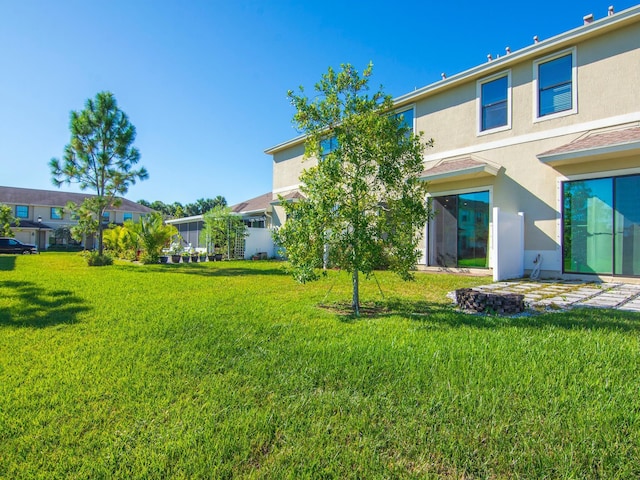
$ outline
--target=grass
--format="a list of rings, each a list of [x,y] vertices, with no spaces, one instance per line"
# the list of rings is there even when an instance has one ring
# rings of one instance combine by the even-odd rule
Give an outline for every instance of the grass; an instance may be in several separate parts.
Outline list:
[[[404,283],[384,271],[375,275],[386,298],[381,298],[375,278],[363,282],[361,297],[382,307],[371,317],[358,319],[317,306],[349,301],[349,276],[334,271],[319,282],[298,286],[283,270],[281,264],[269,262],[232,262],[147,266],[124,264],[90,269],[77,254],[44,253],[38,256],[0,256],[0,478],[599,478],[637,478],[640,474],[640,317],[630,313],[601,310],[577,310],[513,318],[472,316],[456,312],[443,295],[450,290],[485,282],[487,278],[418,274],[416,282]]]

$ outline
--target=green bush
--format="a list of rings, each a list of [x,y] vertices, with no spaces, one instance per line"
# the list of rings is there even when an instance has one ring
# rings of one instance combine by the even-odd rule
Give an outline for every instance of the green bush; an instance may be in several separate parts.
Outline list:
[[[160,255],[156,252],[143,252],[140,257],[140,261],[144,264],[146,265],[151,264],[158,264]]]
[[[61,244],[63,245],[49,245],[46,250],[50,252],[79,252],[83,250],[84,248],[83,246],[79,245]]]
[[[82,253],[87,260],[88,266],[108,266],[113,264],[113,259],[110,255],[106,254],[101,255],[96,251],[87,251]]]

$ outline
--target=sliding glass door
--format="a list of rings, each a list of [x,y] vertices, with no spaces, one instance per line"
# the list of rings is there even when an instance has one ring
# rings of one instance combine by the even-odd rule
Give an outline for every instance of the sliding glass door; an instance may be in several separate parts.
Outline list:
[[[430,224],[430,245],[429,264],[446,267],[465,267],[484,268],[488,267],[489,200],[489,191],[434,197],[432,205],[436,214]]]
[[[563,266],[566,273],[610,274],[636,276],[640,276],[640,174],[631,176],[615,177],[565,182],[563,186]]]

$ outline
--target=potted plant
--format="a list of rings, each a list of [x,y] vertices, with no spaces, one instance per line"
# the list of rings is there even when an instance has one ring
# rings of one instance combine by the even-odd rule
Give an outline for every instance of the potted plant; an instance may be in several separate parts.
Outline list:
[[[207,258],[207,253],[206,251],[203,251],[199,252],[199,261],[201,262],[205,262]]]
[[[178,240],[172,243],[170,248],[171,258],[171,262],[174,263],[180,263],[181,255],[183,251],[183,250],[180,239],[178,239]]]
[[[185,263],[189,263],[191,258],[191,254],[187,251],[185,251],[181,253],[182,258],[182,262]]]

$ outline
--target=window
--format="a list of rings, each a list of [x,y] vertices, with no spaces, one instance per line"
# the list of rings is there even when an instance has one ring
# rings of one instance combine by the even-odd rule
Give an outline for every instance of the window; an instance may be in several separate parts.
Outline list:
[[[123,215],[123,221],[132,220],[132,212],[125,212]]]
[[[640,276],[640,209],[636,208],[640,201],[640,175],[613,177],[564,182],[563,187],[563,270],[568,273],[583,273]]]
[[[429,264],[447,267],[467,267],[484,268],[488,267],[489,204],[489,191],[483,191],[454,195],[450,195],[433,198],[432,204],[435,215],[429,226],[429,241],[430,247]]]
[[[320,153],[320,159],[323,160],[325,159],[327,155],[334,151],[338,148],[338,142],[336,137],[332,135],[332,137],[321,140],[320,145],[321,152]]]
[[[103,223],[108,223],[110,220],[110,213],[106,211],[102,213],[104,214],[103,215],[102,219]]]
[[[393,117],[401,118],[401,123],[403,127],[408,127],[412,133],[414,130],[414,111],[412,107],[410,109],[395,113]]]
[[[504,130],[510,128],[510,99],[511,95],[510,90],[511,85],[510,76],[510,72],[505,73],[503,72],[478,82],[477,87],[479,119],[479,132],[493,131],[496,129]]]
[[[549,57],[534,62],[534,80],[536,104],[536,117],[540,118],[577,113],[576,77],[575,58],[575,49],[569,52],[565,52]]]
[[[62,208],[58,207],[51,207],[50,214],[50,218],[54,220],[61,220],[63,217],[63,212]]]
[[[24,205],[17,205],[15,208],[15,214],[16,218],[20,218],[25,219],[29,217],[29,207]]]

